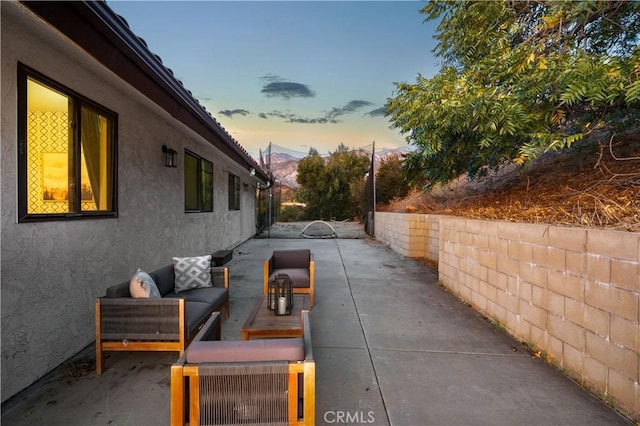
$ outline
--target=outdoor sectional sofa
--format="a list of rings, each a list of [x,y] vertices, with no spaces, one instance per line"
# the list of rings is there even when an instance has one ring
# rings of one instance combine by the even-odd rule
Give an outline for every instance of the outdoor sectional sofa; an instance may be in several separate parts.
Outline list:
[[[105,365],[104,353],[110,351],[175,351],[182,355],[190,341],[213,313],[224,308],[225,318],[229,318],[229,267],[210,267],[211,286],[180,291],[176,294],[174,264],[172,263],[148,274],[154,281],[160,294],[161,298],[132,298],[130,291],[130,280],[107,288],[105,296],[97,299],[95,303],[96,349],[96,372],[99,376],[104,371]]]

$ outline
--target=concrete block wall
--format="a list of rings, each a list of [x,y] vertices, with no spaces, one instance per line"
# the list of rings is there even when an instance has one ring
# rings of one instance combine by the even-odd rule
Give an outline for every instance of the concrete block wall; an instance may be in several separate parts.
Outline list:
[[[439,251],[439,222],[440,216],[436,215],[431,215],[375,212],[375,231],[376,239],[382,242],[401,255],[414,258],[427,258],[436,262],[438,261]]]
[[[438,260],[440,282],[458,296],[504,327],[517,338],[539,349],[555,364],[596,394],[636,419],[640,418],[640,234],[627,232],[467,219],[450,216],[439,216],[439,253]],[[376,238],[379,232],[386,237],[390,230],[381,229],[386,222],[409,232],[408,218],[403,214],[394,219],[376,213]]]

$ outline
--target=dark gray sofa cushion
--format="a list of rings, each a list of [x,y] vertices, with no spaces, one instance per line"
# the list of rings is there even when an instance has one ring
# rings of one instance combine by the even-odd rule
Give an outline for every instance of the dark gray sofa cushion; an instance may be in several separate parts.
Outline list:
[[[106,297],[109,298],[127,297],[131,297],[129,289],[129,281],[127,281],[107,288],[106,293]]]
[[[205,322],[212,314],[212,309],[210,304],[202,302],[192,301],[186,301],[185,305],[187,328],[187,339],[190,339],[197,334],[198,329],[197,327]]]
[[[205,288],[201,288],[184,291],[179,293],[171,292],[163,296],[166,298],[183,298],[188,301],[207,303],[215,308],[219,307],[226,299],[227,293],[227,289],[218,287],[209,287]]]
[[[164,297],[168,294],[173,292],[175,284],[174,285],[175,278],[174,269],[172,264],[169,264],[154,271],[150,273],[155,282],[162,297]]]

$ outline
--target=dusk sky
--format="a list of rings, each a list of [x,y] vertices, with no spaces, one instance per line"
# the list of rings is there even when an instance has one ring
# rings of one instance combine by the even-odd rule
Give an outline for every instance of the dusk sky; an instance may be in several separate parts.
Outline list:
[[[361,148],[376,143],[376,150],[406,145],[403,137],[398,130],[393,130],[383,112],[387,99],[395,95],[395,82],[414,82],[419,74],[429,78],[438,72],[439,64],[432,54],[436,24],[424,21],[424,15],[418,12],[426,3],[419,1],[110,1],[109,6],[126,20],[135,34],[145,40],[150,50],[156,54],[193,95],[256,160],[260,149],[265,150],[271,141],[275,146],[306,154],[311,146],[323,154],[333,151],[342,143],[350,148]]]

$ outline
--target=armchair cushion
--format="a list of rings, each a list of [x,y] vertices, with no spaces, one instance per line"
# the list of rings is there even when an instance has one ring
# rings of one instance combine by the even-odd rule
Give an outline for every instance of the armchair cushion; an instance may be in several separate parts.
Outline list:
[[[273,250],[272,256],[273,268],[276,269],[303,268],[309,268],[311,257],[310,249],[299,249],[297,250]]]
[[[188,363],[227,362],[254,362],[277,361],[300,361],[304,360],[305,354],[303,338],[287,338],[283,339],[263,339],[240,341],[201,341],[193,342],[188,348],[186,352],[186,359]]]
[[[287,274],[291,280],[294,288],[310,288],[310,275],[309,270],[307,265],[307,269],[287,268],[278,269],[274,269],[272,274],[268,277],[270,281],[276,280],[275,279],[278,274]]]

